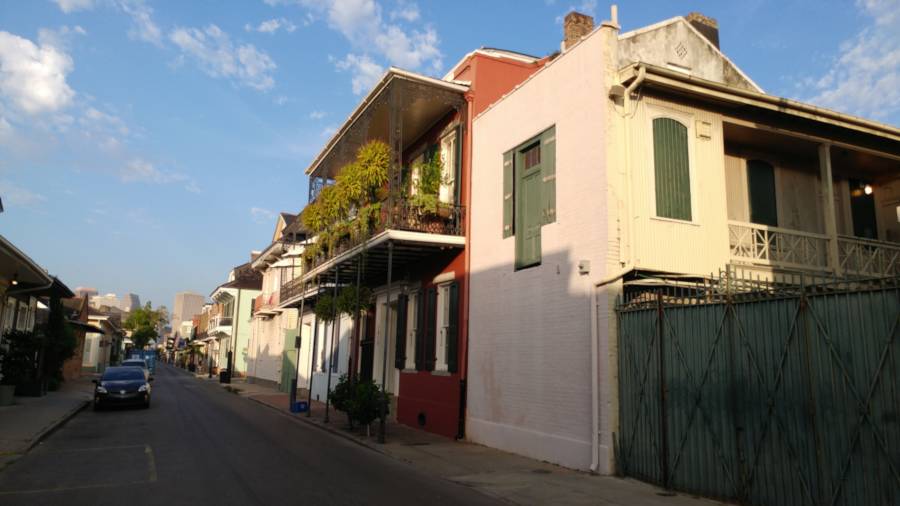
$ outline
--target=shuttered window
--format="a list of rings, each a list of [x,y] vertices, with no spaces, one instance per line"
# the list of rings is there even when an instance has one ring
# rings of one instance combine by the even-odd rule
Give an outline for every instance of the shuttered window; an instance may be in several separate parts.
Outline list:
[[[774,170],[773,166],[766,162],[758,160],[749,160],[747,164],[747,171],[750,219],[751,223],[773,226],[778,226],[776,194]]]
[[[397,318],[395,340],[395,367],[399,369],[404,369],[406,364],[406,335],[408,296],[404,294],[399,294],[397,302]]]
[[[670,118],[655,118],[653,122],[653,145],[655,180],[656,216],[688,221],[692,221],[692,214],[688,136],[687,127],[678,121]]]
[[[423,368],[427,371],[432,371],[435,369],[436,355],[436,340],[437,320],[436,316],[437,302],[437,291],[436,287],[431,287],[426,290],[426,297],[424,317],[423,361]]]
[[[555,126],[545,131],[503,155],[503,238],[515,235],[516,269],[520,269],[541,264],[541,225],[555,222],[556,216]]]
[[[416,314],[416,321],[418,322],[415,329],[415,369],[421,371],[426,370],[425,358],[426,354],[425,352],[426,324],[425,316],[426,312],[425,307],[427,298],[427,292],[421,292],[417,297]]]
[[[459,359],[459,322],[460,318],[459,303],[459,287],[458,282],[452,282],[448,288],[448,311],[447,334],[447,342],[446,346],[447,350],[446,359],[449,372],[457,372]]]

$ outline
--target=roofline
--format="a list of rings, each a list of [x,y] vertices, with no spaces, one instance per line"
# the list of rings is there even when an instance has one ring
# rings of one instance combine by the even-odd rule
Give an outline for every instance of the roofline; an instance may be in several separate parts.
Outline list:
[[[46,283],[51,283],[55,278],[53,277],[44,269],[27,255],[19,249],[8,240],[4,236],[0,235],[0,247],[6,248],[8,250],[28,267],[32,269],[35,273],[44,278]]]
[[[457,69],[473,56],[478,53],[485,56],[497,58],[498,57],[507,58],[525,63],[535,63],[543,58],[515,51],[497,48],[482,47],[469,52],[463,56],[444,76],[444,80],[450,80],[456,73]],[[488,51],[496,51],[505,54],[493,54]]]
[[[676,22],[682,21],[698,36],[721,57],[726,61],[745,79],[755,88],[761,93],[766,93],[762,88],[746,74],[726,55],[714,44],[695,27],[683,16],[675,16],[675,17],[655,23],[651,25],[630,31],[619,35],[618,39],[620,40],[649,32]]]
[[[649,64],[637,63],[625,67],[619,71],[620,81],[624,82],[637,76],[640,67],[644,67],[646,71],[644,82],[650,82],[663,86],[676,88],[696,94],[727,101],[747,103],[756,106],[821,122],[825,122],[871,135],[889,138],[900,143],[900,129],[889,125],[794,100],[726,85]]]
[[[305,171],[306,176],[312,174],[347,131],[355,122],[366,108],[374,101],[393,79],[398,78],[406,79],[444,88],[450,91],[465,93],[470,87],[454,83],[393,67],[389,67],[380,80],[357,106],[348,118],[336,132]]]

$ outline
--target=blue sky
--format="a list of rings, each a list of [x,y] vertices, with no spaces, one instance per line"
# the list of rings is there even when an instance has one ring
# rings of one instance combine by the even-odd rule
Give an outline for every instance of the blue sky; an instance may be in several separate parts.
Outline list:
[[[305,167],[388,64],[440,76],[468,51],[481,46],[500,47],[543,56],[559,48],[562,16],[572,8],[607,19],[610,4],[596,1],[533,0],[443,1],[385,0],[317,0],[168,1],[114,0],[0,0],[0,192],[6,211],[0,215],[0,232],[72,287],[93,286],[104,292],[132,292],[170,308],[175,291],[191,290],[206,294],[224,279],[229,268],[247,260],[250,250],[267,246],[279,211],[298,211],[306,201]],[[900,0],[816,1],[812,0],[742,1],[620,1],[619,19],[624,31],[697,10],[719,20],[722,50],[769,93],[801,99],[896,125],[900,124]]]

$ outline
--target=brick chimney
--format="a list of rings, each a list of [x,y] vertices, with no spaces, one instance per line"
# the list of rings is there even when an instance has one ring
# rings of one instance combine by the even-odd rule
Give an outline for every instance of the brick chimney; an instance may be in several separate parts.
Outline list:
[[[698,12],[691,12],[684,18],[717,48],[719,48],[719,33],[717,21],[713,18],[708,17]]]
[[[564,31],[563,52],[579,41],[583,37],[591,33],[594,27],[594,21],[593,17],[578,12],[572,11],[565,16],[564,21]]]

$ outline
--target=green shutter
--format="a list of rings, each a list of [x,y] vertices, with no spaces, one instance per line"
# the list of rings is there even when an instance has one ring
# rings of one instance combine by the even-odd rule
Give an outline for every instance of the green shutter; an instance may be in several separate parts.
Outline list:
[[[399,294],[397,302],[397,320],[395,342],[395,367],[399,369],[404,369],[406,360],[406,332],[408,297],[406,294]]]
[[[503,154],[503,238],[511,237],[514,233],[514,181],[513,158],[513,151],[509,151]]]
[[[433,286],[426,290],[427,300],[425,305],[424,322],[423,327],[425,327],[423,352],[424,364],[424,370],[431,371],[435,370],[436,354],[436,331],[437,289]]]
[[[420,290],[417,300],[416,316],[415,357],[415,369],[420,371],[425,370],[425,330],[424,326],[425,316],[425,290]]]
[[[747,170],[750,216],[751,223],[773,226],[778,226],[774,168],[769,163],[758,160],[749,160],[747,164]]]
[[[691,203],[690,174],[688,147],[688,136],[687,127],[677,121],[670,118],[658,118],[653,120],[653,141],[656,197],[656,216],[688,221],[692,220]]]
[[[541,134],[541,161],[542,183],[542,208],[541,212],[542,224],[554,223],[556,219],[556,193],[555,150],[556,135],[554,126]]]
[[[462,183],[461,179],[462,163],[462,127],[458,126],[455,133],[456,137],[456,152],[454,157],[455,163],[454,172],[455,170],[454,185],[454,202],[458,207],[461,203],[461,189]]]
[[[459,291],[458,282],[454,281],[449,287],[449,316],[447,340],[447,362],[449,372],[457,372],[458,368],[459,352],[458,340],[460,312],[459,311]]]

